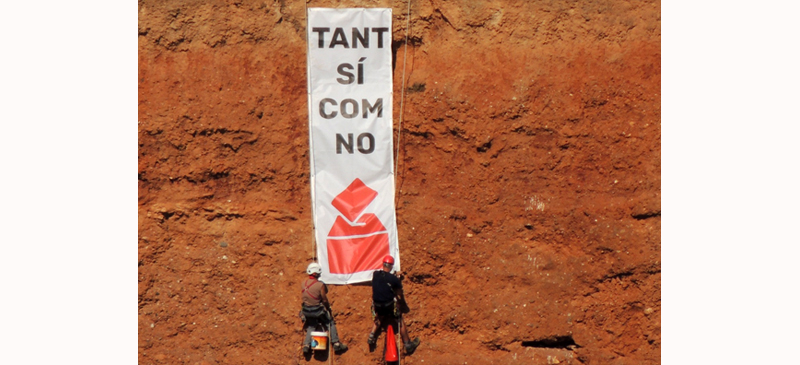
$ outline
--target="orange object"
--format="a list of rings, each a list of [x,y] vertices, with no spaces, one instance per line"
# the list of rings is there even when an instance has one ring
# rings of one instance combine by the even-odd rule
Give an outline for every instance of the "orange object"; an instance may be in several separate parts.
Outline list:
[[[387,327],[387,338],[386,336],[387,345],[386,354],[385,358],[387,362],[394,362],[398,361],[398,354],[395,337],[392,324]]]
[[[312,331],[311,333],[312,337],[311,348],[314,350],[324,350],[327,348],[328,336],[328,332]]]

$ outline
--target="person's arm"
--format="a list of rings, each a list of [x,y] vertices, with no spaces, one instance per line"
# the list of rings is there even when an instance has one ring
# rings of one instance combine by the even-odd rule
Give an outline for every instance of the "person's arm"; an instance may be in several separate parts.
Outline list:
[[[397,285],[394,289],[394,291],[400,310],[401,313],[408,313],[410,310],[405,300],[404,291],[403,292],[402,282],[398,280],[398,284]]]
[[[327,308],[330,309],[330,303],[327,296],[327,288],[326,284],[322,283],[322,287],[320,292],[321,300],[322,304]]]
[[[402,284],[402,282],[396,277],[390,281],[392,288],[393,292],[394,292],[398,302],[405,302],[404,294]]]

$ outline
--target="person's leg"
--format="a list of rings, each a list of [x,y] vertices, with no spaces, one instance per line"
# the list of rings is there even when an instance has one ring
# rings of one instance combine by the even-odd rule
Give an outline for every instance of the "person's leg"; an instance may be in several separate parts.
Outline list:
[[[407,353],[412,353],[416,348],[419,344],[420,340],[416,338],[412,341],[411,341],[407,331],[407,328],[404,323],[402,316],[397,318],[397,320],[400,334],[405,348]]]
[[[311,333],[313,330],[313,320],[309,319],[308,319],[305,324],[306,334],[303,344],[304,350],[307,345],[310,348],[311,341],[312,337]]]
[[[409,342],[410,341],[406,326],[405,327],[404,322],[402,316],[401,316],[397,318],[398,327],[398,331],[402,339],[404,344]]]
[[[381,321],[381,317],[377,314],[373,304],[371,307],[371,312],[373,320],[373,325],[368,336],[368,345],[372,346],[376,344],[376,341],[379,335],[379,328]]]
[[[370,334],[376,337],[376,339],[378,334],[379,328],[379,322],[380,322],[377,318],[373,323],[372,329],[370,330]]]
[[[336,330],[335,322],[332,317],[329,313],[327,313],[327,317],[326,319],[328,328],[329,328],[332,345],[333,344],[340,342],[337,329]]]
[[[339,338],[334,319],[329,312],[326,317],[328,328],[330,332],[330,336],[334,351],[345,351],[349,348],[345,344],[341,343]]]

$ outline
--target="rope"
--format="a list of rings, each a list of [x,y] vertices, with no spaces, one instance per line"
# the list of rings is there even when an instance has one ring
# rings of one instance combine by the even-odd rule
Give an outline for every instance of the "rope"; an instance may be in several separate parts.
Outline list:
[[[312,226],[310,242],[311,250],[311,254],[313,262],[317,262],[315,234],[316,234],[314,218],[314,195],[315,187],[313,181],[311,181],[310,191],[311,191],[312,217]],[[310,119],[311,111],[311,103],[310,99],[311,97],[309,73],[310,56],[308,52],[308,47],[306,47],[307,64],[307,98],[309,103],[308,108],[308,114]],[[304,0],[305,9],[306,31],[306,36],[308,37],[307,27],[308,29],[308,2],[311,0]],[[309,136],[311,132],[309,123]],[[308,176],[311,180],[312,173]],[[309,138],[309,144],[313,139]],[[313,153],[309,158],[313,159]],[[311,145],[308,145],[311,149]]]
[[[400,108],[398,130],[398,139],[395,156],[396,156],[394,173],[395,171],[395,185],[397,185],[397,179],[399,175],[398,170],[398,166],[400,158],[399,155],[399,151],[401,143],[402,126],[404,107],[404,99],[406,91],[405,83],[406,81],[406,63],[407,55],[408,37],[410,25],[410,8],[411,0],[408,0],[406,22],[403,65],[402,76],[401,103]]]

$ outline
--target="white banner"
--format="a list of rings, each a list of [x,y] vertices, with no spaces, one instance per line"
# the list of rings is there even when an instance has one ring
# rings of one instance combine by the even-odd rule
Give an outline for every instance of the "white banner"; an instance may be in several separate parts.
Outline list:
[[[308,91],[311,161],[311,190],[318,259],[323,269],[322,280],[329,284],[345,284],[370,281],[372,272],[381,267],[383,256],[390,254],[395,257],[395,268],[400,271],[400,263],[395,214],[394,195],[392,97],[391,8],[366,9],[360,8],[342,9],[308,8]]]

